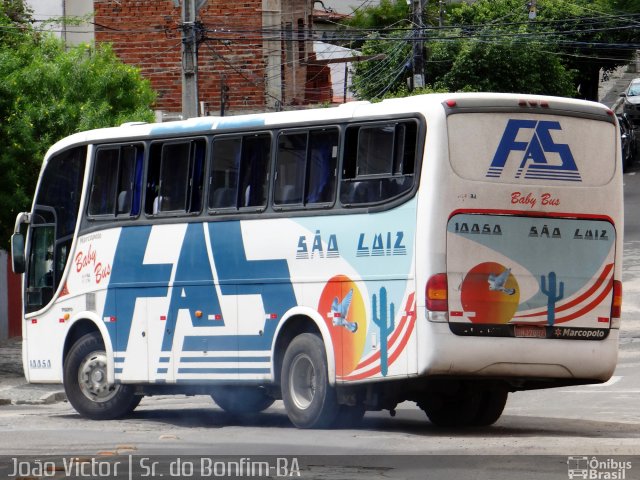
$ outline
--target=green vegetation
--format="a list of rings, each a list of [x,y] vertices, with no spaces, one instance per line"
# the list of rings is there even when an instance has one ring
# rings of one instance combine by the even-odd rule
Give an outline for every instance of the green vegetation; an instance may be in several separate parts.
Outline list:
[[[119,61],[108,44],[97,47],[83,46],[67,49],[61,41],[35,31],[29,21],[29,12],[21,0],[6,0],[0,4],[0,96],[0,217],[0,248],[7,248],[17,212],[29,210],[43,157],[47,149],[56,141],[70,134],[83,130],[117,125],[126,121],[148,121],[153,119],[152,105],[155,95],[148,82],[142,79],[138,70]]]
[[[418,30],[411,21],[409,8],[404,0],[385,0],[379,6],[359,11],[349,23],[349,27],[368,37],[363,43],[352,42],[366,55],[384,54],[384,58],[355,65],[353,89],[357,96],[364,99],[373,99],[404,92],[413,67],[413,47],[417,34],[424,43],[425,79],[427,89],[455,91],[486,91],[531,93],[579,97],[596,100],[600,73],[628,63],[640,39],[640,0],[537,0],[536,16],[530,15],[528,3],[521,0],[478,0],[470,4],[464,3],[448,5],[446,15],[442,16],[434,2],[427,2],[427,7],[423,13],[424,29]]]

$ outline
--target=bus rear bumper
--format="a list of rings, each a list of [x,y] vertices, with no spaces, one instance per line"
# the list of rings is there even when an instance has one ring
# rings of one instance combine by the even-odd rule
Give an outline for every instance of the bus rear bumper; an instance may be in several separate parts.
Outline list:
[[[589,383],[605,382],[612,376],[617,363],[619,330],[613,328],[607,337],[601,340],[578,340],[496,337],[459,336],[452,333],[447,323],[427,323],[424,327],[431,329],[431,333],[418,340],[426,343],[425,348],[419,348],[419,374],[427,376],[470,377],[503,379],[515,384],[539,383],[541,381],[562,384]]]

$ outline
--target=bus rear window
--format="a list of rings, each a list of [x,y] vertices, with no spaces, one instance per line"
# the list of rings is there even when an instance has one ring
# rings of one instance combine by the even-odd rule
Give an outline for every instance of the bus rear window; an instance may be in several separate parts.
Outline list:
[[[609,122],[584,118],[544,114],[482,112],[453,114],[448,117],[448,129],[450,162],[457,175],[470,180],[504,183],[520,183],[524,184],[592,186],[605,185],[612,179],[616,168],[616,141],[615,126]]]

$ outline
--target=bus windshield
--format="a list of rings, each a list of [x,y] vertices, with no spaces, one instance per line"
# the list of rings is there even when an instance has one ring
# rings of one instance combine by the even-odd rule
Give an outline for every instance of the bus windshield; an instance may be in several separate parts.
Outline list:
[[[35,203],[31,231],[31,237],[29,249],[29,268],[26,278],[26,297],[25,308],[27,312],[37,311],[46,305],[52,298],[60,283],[67,261],[76,225],[82,189],[86,155],[86,147],[79,147],[61,153],[51,158],[44,169]]]

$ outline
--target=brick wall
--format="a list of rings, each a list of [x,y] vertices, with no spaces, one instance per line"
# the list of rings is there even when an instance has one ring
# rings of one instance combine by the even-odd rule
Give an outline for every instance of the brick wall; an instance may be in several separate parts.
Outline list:
[[[303,61],[312,44],[297,30],[301,20],[308,32],[312,0],[281,0],[276,3],[276,11],[286,11],[286,21],[293,25],[295,62],[287,62],[284,50],[286,41],[280,38],[282,21],[276,28],[263,29],[263,0],[210,0],[198,13],[198,20],[202,22],[205,36],[199,46],[198,69],[199,100],[207,103],[209,112],[219,114],[222,75],[229,87],[227,111],[233,113],[263,110],[276,107],[275,96],[282,106],[305,103],[305,89],[306,71]],[[181,112],[181,7],[175,8],[172,0],[94,0],[96,42],[111,42],[116,53],[124,62],[138,66],[159,94],[155,108],[171,112]],[[274,47],[282,51],[277,56],[280,60],[274,62]],[[278,85],[277,89],[269,89],[268,81]]]

